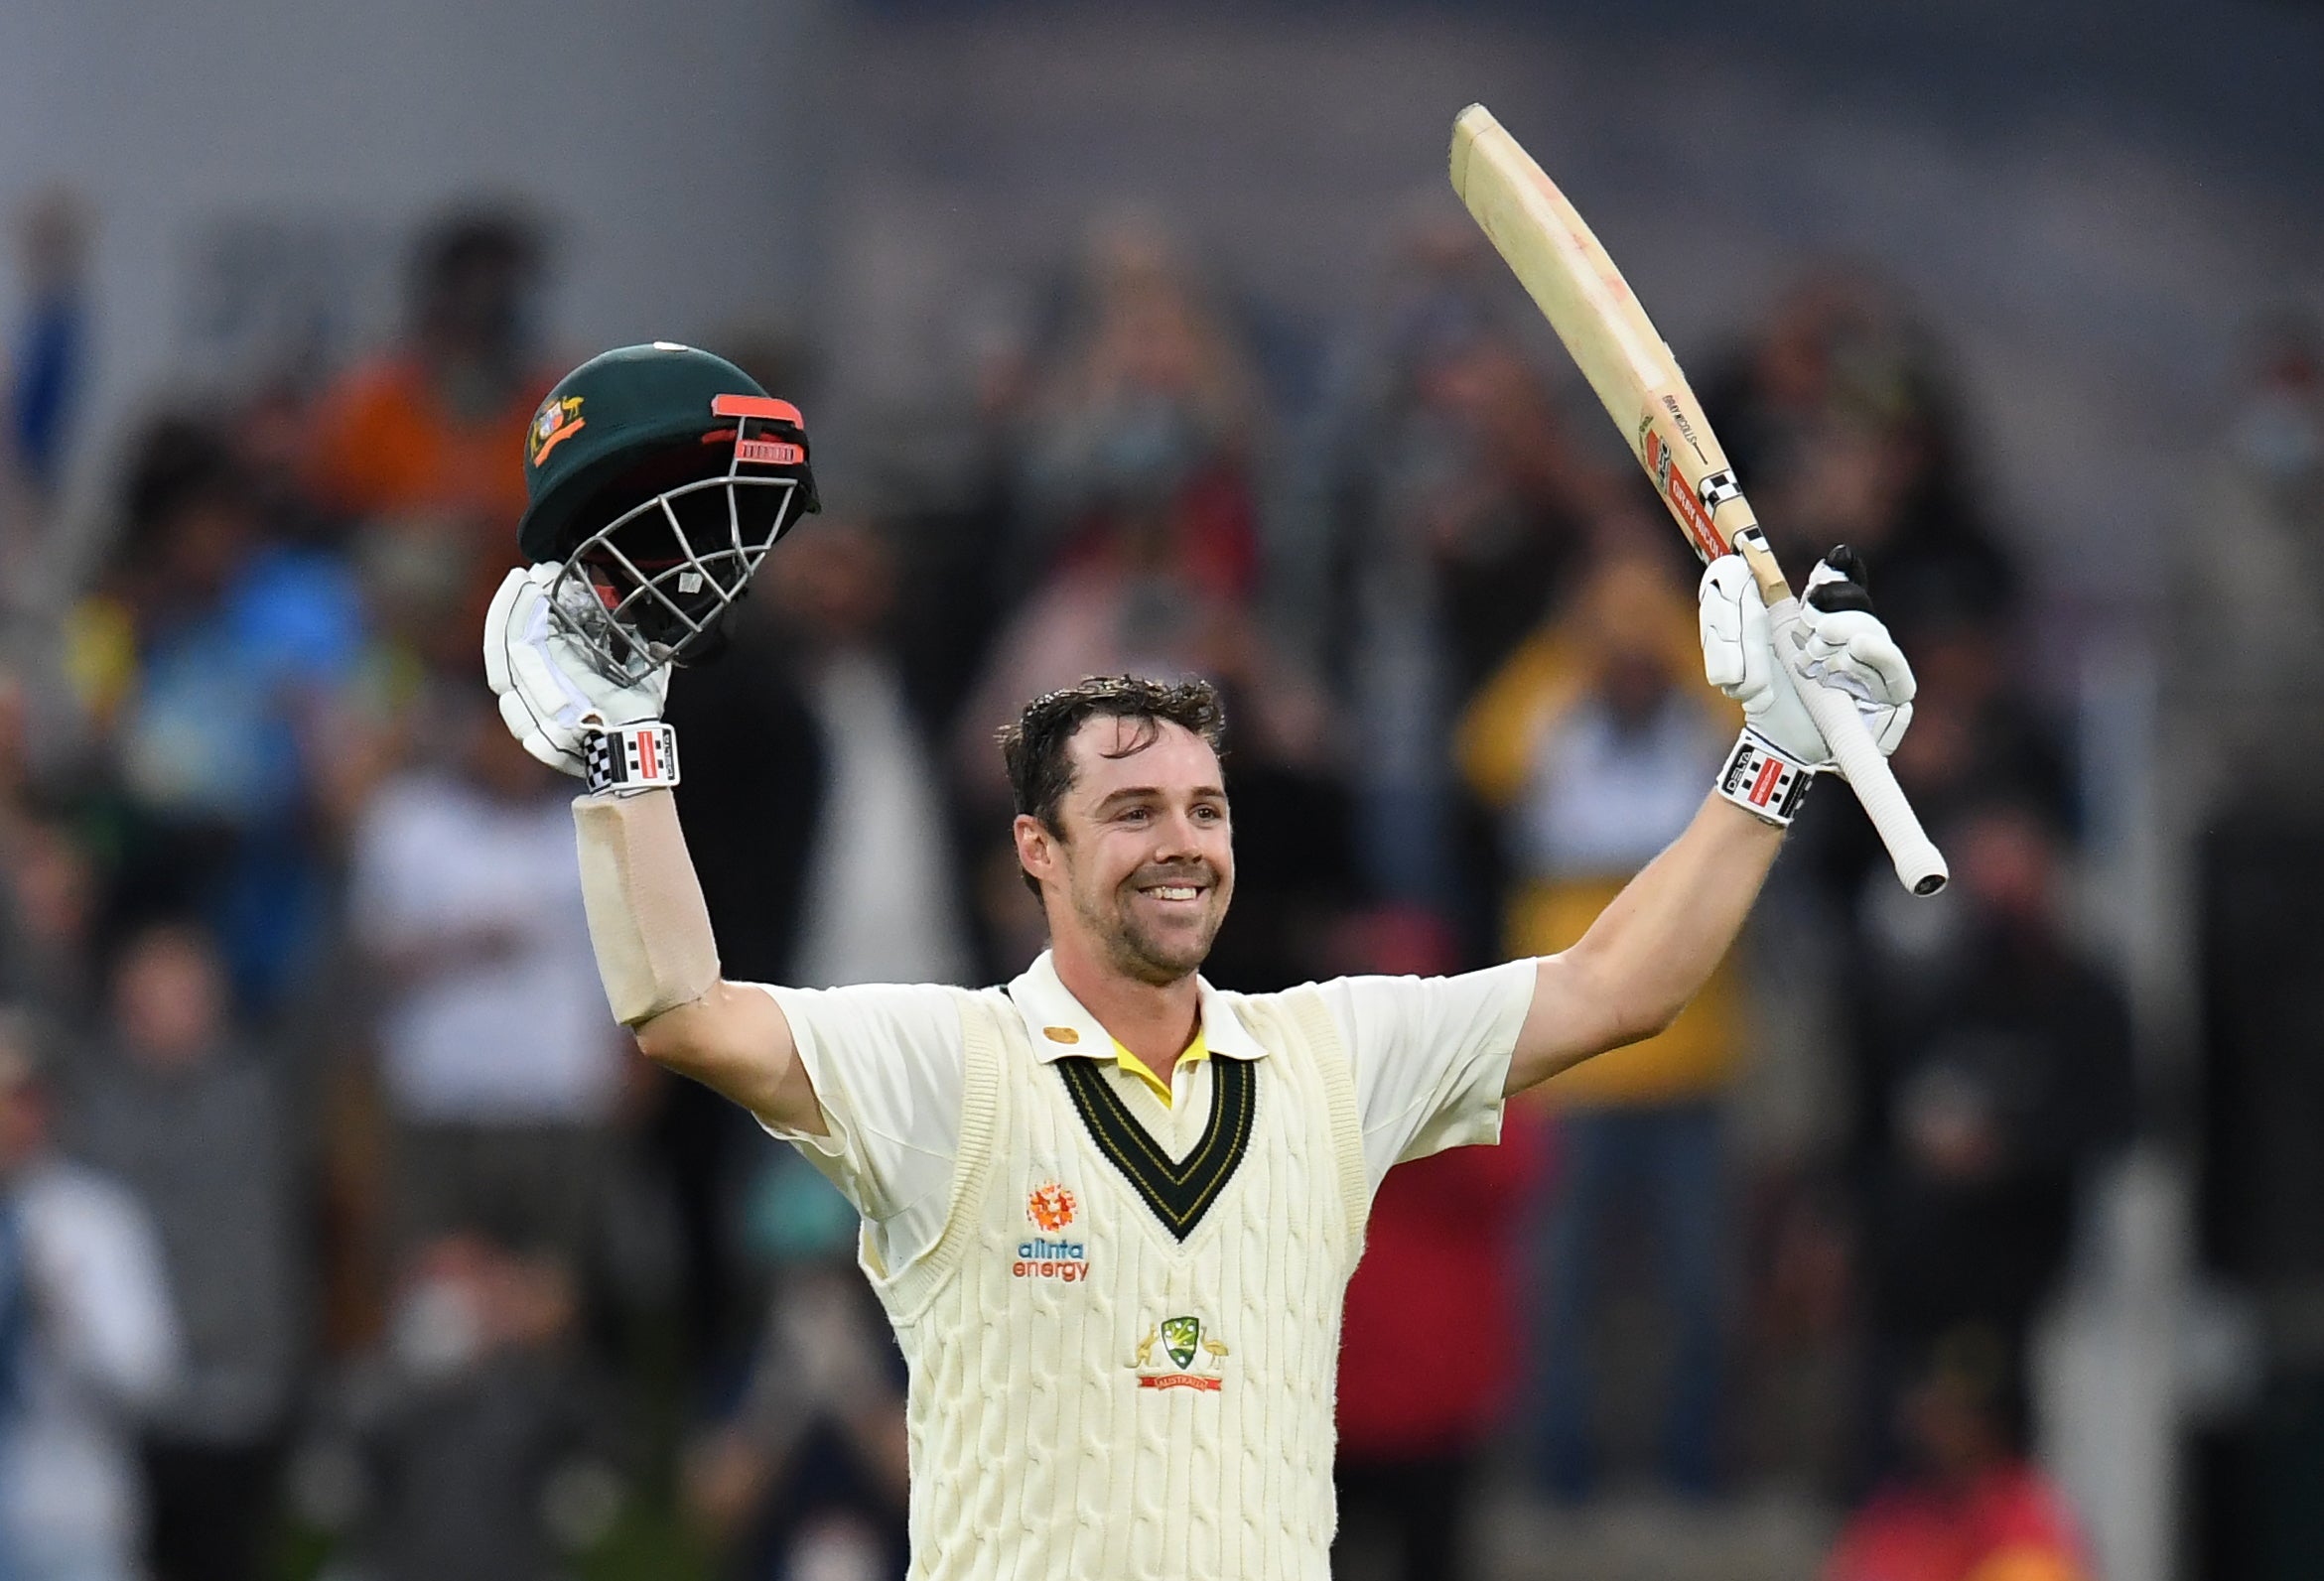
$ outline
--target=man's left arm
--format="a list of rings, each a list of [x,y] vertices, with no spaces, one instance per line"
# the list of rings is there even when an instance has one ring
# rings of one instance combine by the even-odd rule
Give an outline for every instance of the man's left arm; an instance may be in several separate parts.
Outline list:
[[[1650,1037],[1667,1027],[1709,977],[1733,941],[1781,845],[1783,830],[1713,793],[1708,798],[1685,832],[1632,879],[1573,946],[1536,962],[1536,989],[1510,1063],[1505,1092],[1513,1093],[1535,1085],[1597,1053]]]
[[[1729,949],[1781,846],[1783,829],[1813,773],[1830,767],[1830,753],[1775,651],[1764,604],[1738,556],[1713,561],[1700,584],[1701,625],[1708,679],[1745,707],[1745,727],[1709,795],[1685,832],[1629,882],[1575,945],[1537,962],[1534,997],[1517,1038],[1504,1090],[1511,1093],[1539,1084],[1588,1057],[1657,1034],[1673,1021]],[[1902,653],[1870,607],[1855,555],[1837,548],[1809,579],[1807,655],[1816,681],[1849,693],[1882,750],[1892,752],[1910,721],[1915,682]]]

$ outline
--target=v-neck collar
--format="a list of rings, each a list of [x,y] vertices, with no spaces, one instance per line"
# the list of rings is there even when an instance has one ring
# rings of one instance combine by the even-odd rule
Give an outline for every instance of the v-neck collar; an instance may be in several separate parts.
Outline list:
[[[1172,1160],[1163,1142],[1142,1122],[1105,1069],[1119,1068],[1114,1037],[1059,980],[1050,952],[1044,950],[1007,989],[1022,1016],[1034,1058],[1058,1071],[1093,1143],[1147,1204],[1160,1223],[1181,1242],[1191,1235],[1236,1170],[1247,1148],[1257,1114],[1258,1064],[1269,1052],[1242,1022],[1229,998],[1198,976],[1200,1034],[1209,1056],[1210,1105],[1203,1131],[1182,1159]],[[1172,1112],[1156,1100],[1156,1107],[1166,1117]]]
[[[1255,1122],[1259,1077],[1255,1061],[1231,1059],[1213,1065],[1209,1116],[1200,1137],[1182,1160],[1173,1160],[1131,1112],[1095,1057],[1065,1056],[1052,1061],[1093,1143],[1140,1196],[1165,1229],[1182,1243],[1193,1233],[1234,1173],[1247,1150]]]

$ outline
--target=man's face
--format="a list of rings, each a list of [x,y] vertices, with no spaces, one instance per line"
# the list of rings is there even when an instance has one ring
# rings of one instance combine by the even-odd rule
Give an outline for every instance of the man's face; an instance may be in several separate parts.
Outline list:
[[[1074,779],[1059,808],[1055,833],[1025,815],[1015,824],[1020,859],[1042,885],[1053,937],[1075,933],[1097,957],[1131,978],[1160,986],[1194,973],[1206,957],[1231,900],[1234,870],[1229,812],[1217,757],[1206,741],[1180,725],[1100,717],[1086,722],[1067,744]]]

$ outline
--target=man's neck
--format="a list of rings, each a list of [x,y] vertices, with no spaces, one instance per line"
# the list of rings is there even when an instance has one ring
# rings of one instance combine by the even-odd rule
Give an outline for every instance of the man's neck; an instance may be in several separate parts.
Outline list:
[[[1199,983],[1193,973],[1159,987],[1128,975],[1105,963],[1076,941],[1052,939],[1052,963],[1060,982],[1112,1036],[1165,1083],[1169,1083],[1178,1057],[1191,1043],[1200,1026]]]

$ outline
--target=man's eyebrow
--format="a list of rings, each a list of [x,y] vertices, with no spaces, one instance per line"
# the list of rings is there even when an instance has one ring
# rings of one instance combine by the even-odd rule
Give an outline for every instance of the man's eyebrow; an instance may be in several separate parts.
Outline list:
[[[1101,812],[1123,801],[1145,797],[1161,797],[1165,793],[1160,786],[1131,786],[1119,788],[1100,799],[1093,810]],[[1198,787],[1190,793],[1191,799],[1208,799],[1225,800],[1225,793],[1222,787],[1211,785]]]

